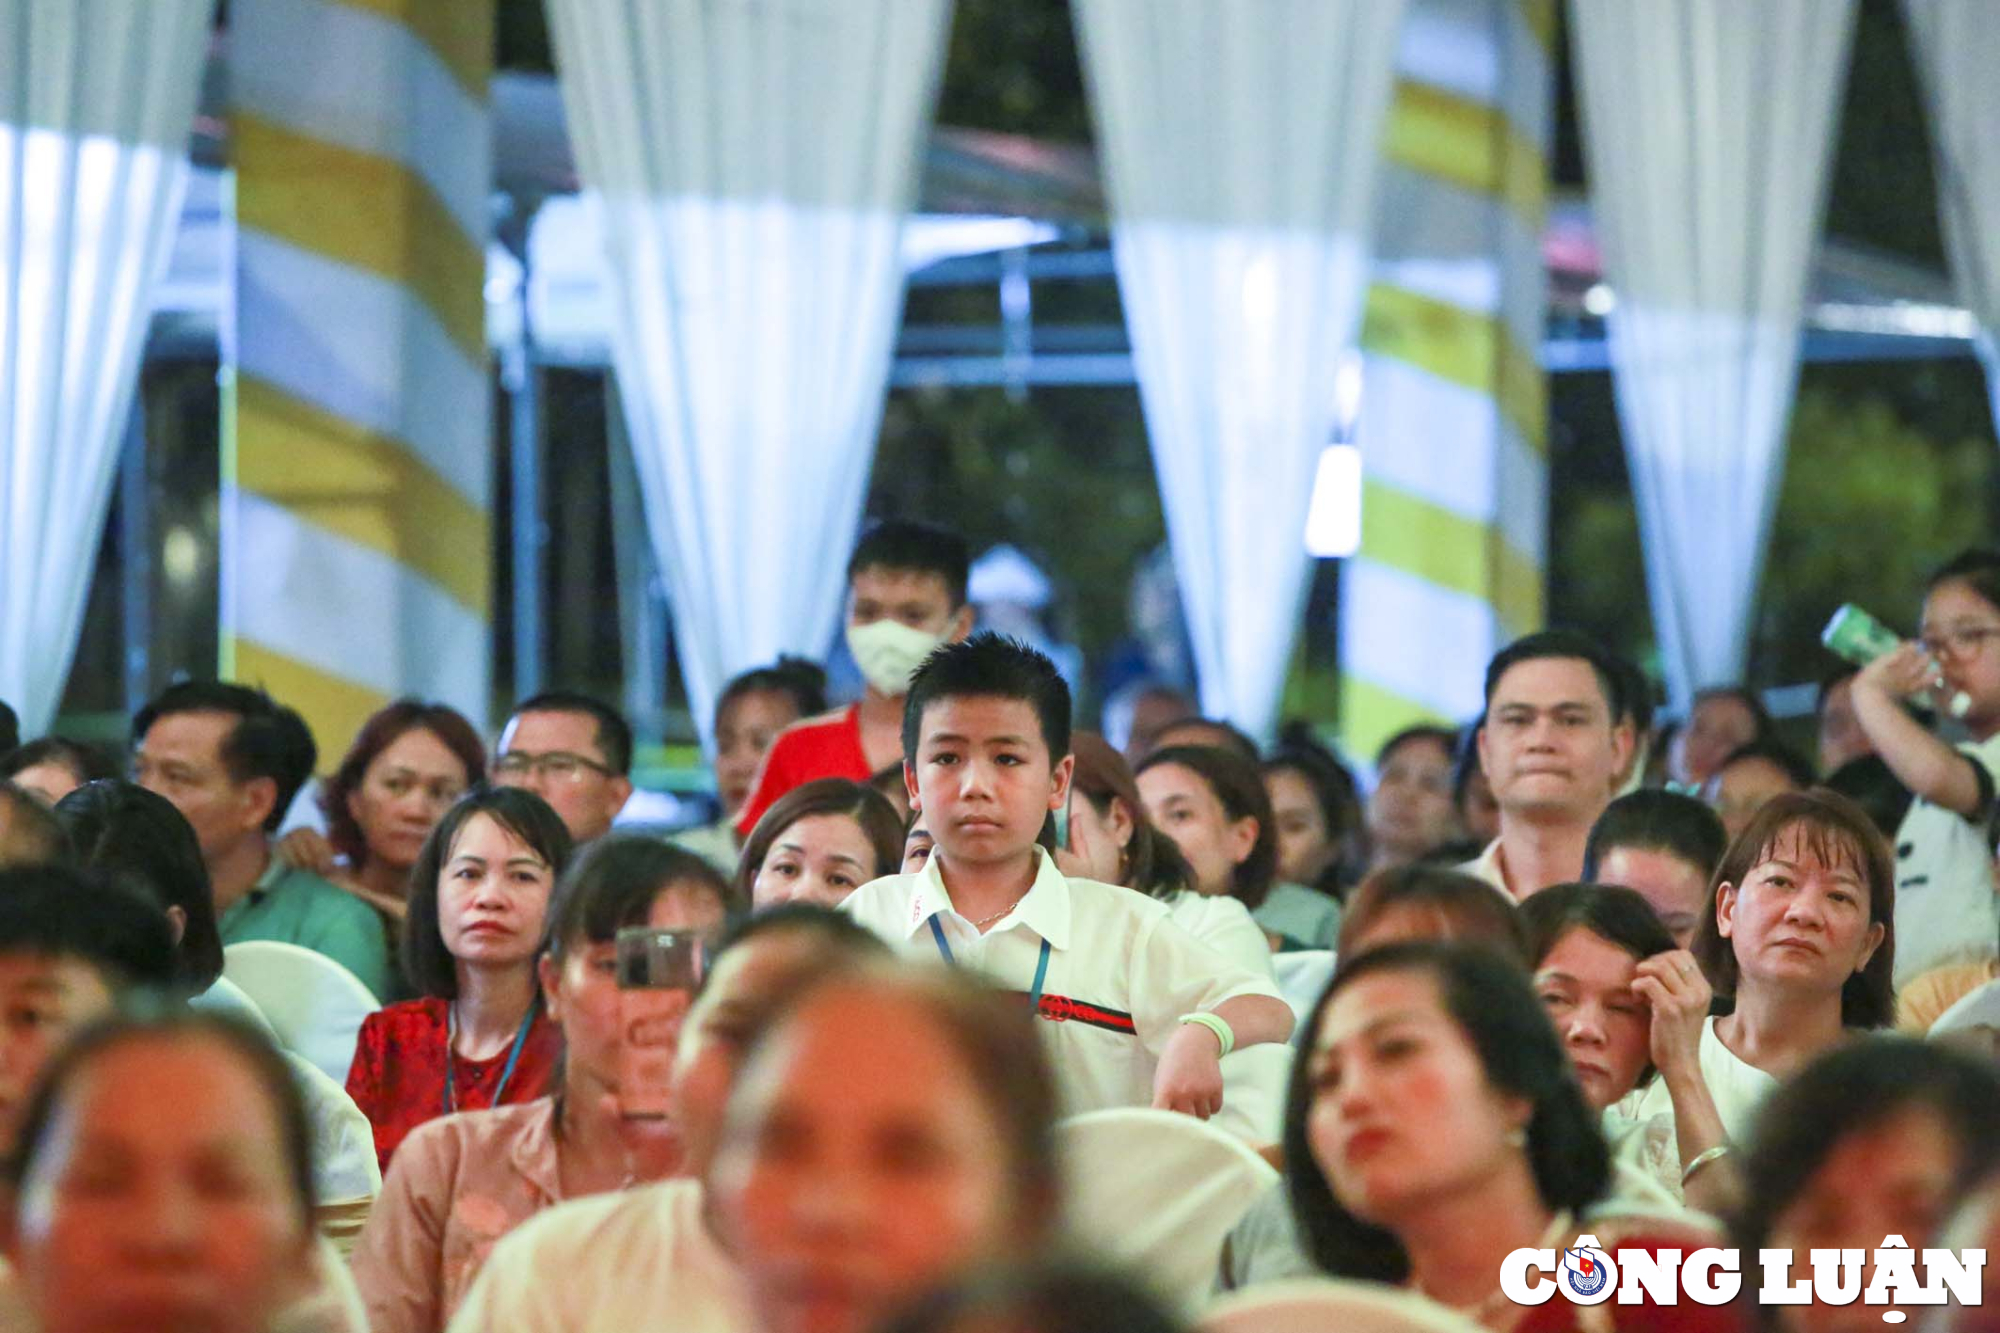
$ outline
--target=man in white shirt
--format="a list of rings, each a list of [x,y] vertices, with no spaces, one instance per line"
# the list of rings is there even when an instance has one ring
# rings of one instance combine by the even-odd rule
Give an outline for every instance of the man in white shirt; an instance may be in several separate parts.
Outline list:
[[[1621,676],[1614,659],[1590,637],[1565,629],[1527,635],[1494,656],[1485,681],[1486,714],[1477,736],[1480,760],[1499,807],[1500,835],[1478,859],[1462,867],[1518,901],[1550,885],[1580,880],[1589,831],[1611,800],[1614,785],[1635,743],[1622,700]]]
[[[1287,1039],[1294,1017],[1270,981],[1238,968],[1171,922],[1166,906],[1128,889],[1064,876],[1035,842],[1046,814],[1067,804],[1070,774],[1068,689],[1048,658],[988,633],[935,651],[913,678],[905,710],[905,775],[913,809],[922,811],[936,847],[921,873],[887,877],[858,889],[841,907],[900,951],[982,971],[999,985],[1022,992],[1042,1020],[1068,1113],[1118,1106],[1151,1105],[1207,1117],[1222,1109],[1221,1057],[1234,1048]]]

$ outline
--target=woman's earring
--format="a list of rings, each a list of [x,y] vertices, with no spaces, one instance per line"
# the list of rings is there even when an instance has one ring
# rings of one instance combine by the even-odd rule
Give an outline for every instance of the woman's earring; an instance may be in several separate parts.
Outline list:
[[[1511,1147],[1526,1149],[1528,1142],[1528,1134],[1525,1126],[1516,1126],[1510,1130],[1506,1136],[1506,1142]]]

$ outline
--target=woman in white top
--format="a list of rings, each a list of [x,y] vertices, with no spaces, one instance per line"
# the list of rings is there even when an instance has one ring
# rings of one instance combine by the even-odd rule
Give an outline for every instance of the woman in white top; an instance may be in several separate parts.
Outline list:
[[[1077,731],[1071,741],[1075,764],[1071,782],[1067,847],[1054,854],[1065,875],[1128,887],[1166,903],[1177,925],[1243,967],[1263,976],[1272,975],[1269,942],[1245,904],[1224,888],[1213,894],[1197,891],[1195,874],[1177,842],[1152,824],[1130,766],[1100,735]]]
[[[1527,931],[1536,992],[1554,1024],[1590,1108],[1601,1116],[1613,1162],[1613,1193],[1625,1202],[1691,1207],[1720,1217],[1736,1202],[1732,1165],[1717,1148],[1726,1141],[1697,1054],[1712,994],[1691,954],[1679,948],[1646,899],[1627,887],[1580,884],[1556,885],[1531,895],[1518,909]],[[1631,1119],[1614,1109],[1635,1087],[1656,1080],[1665,1087],[1673,1113],[1644,1120]]]
[[[1759,1105],[1780,1082],[1857,1029],[1885,1028],[1893,1019],[1894,884],[1889,848],[1866,814],[1844,796],[1817,790],[1778,796],[1764,806],[1724,855],[1691,950],[1717,995],[1733,1001],[1733,1011],[1705,1023],[1697,1059],[1729,1143],[1743,1142]],[[1658,1083],[1637,1094],[1633,1115],[1640,1120],[1673,1110],[1667,1090]]]

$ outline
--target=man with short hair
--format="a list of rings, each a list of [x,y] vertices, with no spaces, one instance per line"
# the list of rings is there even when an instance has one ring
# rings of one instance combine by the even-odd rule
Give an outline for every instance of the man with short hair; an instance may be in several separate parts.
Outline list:
[[[588,695],[550,690],[520,703],[502,730],[491,774],[495,784],[521,787],[537,793],[560,816],[577,845],[606,835],[634,790],[630,775],[634,745],[631,728],[620,712]]]
[[[902,725],[904,698],[912,675],[934,649],[964,640],[971,630],[974,616],[966,596],[970,559],[966,543],[958,535],[924,523],[886,519],[865,532],[849,561],[845,640],[867,684],[862,698],[842,710],[793,724],[772,744],[736,826],[746,837],[764,812],[783,795],[807,781],[837,776],[866,784],[876,772],[903,763]]]
[[[1625,711],[1619,675],[1612,658],[1588,636],[1561,629],[1527,635],[1494,656],[1485,680],[1486,714],[1477,736],[1480,761],[1499,807],[1500,834],[1481,857],[1463,868],[1518,901],[1550,885],[1575,881],[1581,876],[1589,830],[1611,800],[1613,784],[1634,745],[1630,727],[1620,720]]]
[[[276,940],[315,950],[344,965],[379,998],[389,993],[392,977],[382,921],[367,904],[308,871],[288,865],[272,853],[271,840],[294,796],[312,772],[318,751],[303,719],[259,690],[221,682],[186,682],[170,687],[139,711],[133,722],[134,781],[168,799],[193,826],[211,880],[220,933],[225,945],[251,940]]]

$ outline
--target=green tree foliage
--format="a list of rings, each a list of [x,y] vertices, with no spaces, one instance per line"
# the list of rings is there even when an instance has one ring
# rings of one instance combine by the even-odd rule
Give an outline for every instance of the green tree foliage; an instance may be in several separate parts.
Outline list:
[[[934,519],[959,528],[977,553],[999,542],[1012,543],[1038,562],[1057,584],[1056,631],[1076,642],[1094,663],[1125,630],[1127,595],[1136,566],[1165,536],[1158,494],[1135,392],[1129,388],[1044,390],[1016,400],[1000,389],[921,389],[893,394],[886,407],[867,508],[871,515]]]
[[[1749,673],[1753,683],[1766,685],[1815,679],[1832,665],[1817,639],[1831,612],[1843,602],[1854,601],[1906,632],[1912,631],[1924,577],[1958,550],[1985,539],[1993,445],[1973,437],[1942,441],[1910,423],[1884,398],[1810,386],[1801,391],[1793,412],[1785,471],[1761,588]],[[1556,618],[1590,629],[1659,674],[1632,496],[1622,489],[1600,486],[1576,497],[1557,523],[1552,574]]]

